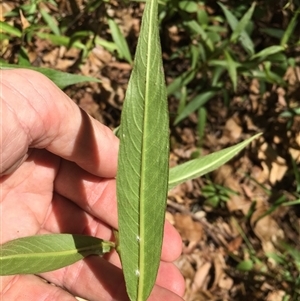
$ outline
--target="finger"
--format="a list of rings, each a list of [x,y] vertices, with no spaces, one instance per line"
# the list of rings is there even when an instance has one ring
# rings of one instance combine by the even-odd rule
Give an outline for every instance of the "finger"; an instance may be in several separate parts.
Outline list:
[[[46,231],[54,233],[74,233],[95,236],[107,240],[113,240],[112,225],[108,225],[110,220],[106,218],[106,215],[111,214],[111,212],[106,212],[105,208],[99,209],[99,213],[95,214],[93,210],[91,215],[83,210],[76,204],[61,195],[54,194],[52,203],[49,208],[49,212],[42,226]],[[181,253],[181,245],[182,247],[181,237],[171,224],[166,222],[164,230],[164,236],[162,252],[162,260],[171,262],[178,258]],[[119,258],[115,253],[110,254],[110,262],[120,267]],[[103,214],[108,221],[103,221]],[[109,182],[113,180],[105,180]]]
[[[55,181],[55,191],[67,199],[71,200],[83,209],[116,230],[118,226],[117,221],[117,205],[115,192],[116,188],[116,183],[114,179],[100,179],[97,177],[88,173],[77,166],[67,161],[61,163],[60,169]],[[168,222],[166,222],[164,232],[165,230],[162,253],[162,259],[166,261],[173,261],[178,258],[181,253],[182,247],[181,237],[172,225]]]
[[[179,296],[183,296],[184,295],[185,287],[185,281],[180,271],[173,263],[167,262],[161,262],[158,273],[157,279],[156,281],[157,285],[166,289],[173,292]]]
[[[61,301],[76,301],[76,298],[69,293],[65,291],[58,287],[49,284],[40,278],[36,276],[30,275],[20,275],[22,276],[4,277],[0,277],[1,288],[0,293],[0,300],[5,301],[21,300],[24,301],[38,301],[42,300]]]
[[[49,231],[73,233],[86,234],[111,240],[112,233],[111,229],[100,223],[99,226],[99,221],[90,215],[84,212],[78,207],[76,205],[60,196],[56,196],[54,199],[53,212],[48,218],[45,224],[45,230]],[[157,285],[174,292],[179,295],[183,294],[184,286],[184,282],[181,274],[174,264],[166,262],[161,262],[158,274]],[[122,267],[118,255],[115,250],[102,256],[109,262],[120,268]],[[59,212],[59,215],[55,214]]]
[[[67,199],[55,193],[53,196],[53,199],[50,205],[48,210],[48,214],[44,222],[41,226],[41,230],[39,233],[41,234],[45,232],[56,233],[66,233],[79,234],[93,236],[107,240],[113,240],[112,228],[102,221],[90,214],[83,210],[74,203]]]
[[[51,282],[64,287],[73,294],[89,300],[107,300],[105,301],[117,300],[124,301],[129,300],[127,296],[124,280],[121,269],[112,265],[103,259],[98,257],[91,256],[63,270],[59,270],[41,275]],[[174,301],[182,301],[182,299],[175,293],[166,288],[156,285],[148,301],[159,301],[163,300]],[[168,287],[172,288],[176,287],[176,282],[181,282],[182,277],[181,275],[169,273],[170,269],[166,268],[167,275],[162,275],[162,277],[168,277],[169,281]]]
[[[0,244],[10,240],[25,236],[34,235],[40,230],[40,226],[43,222],[48,211],[52,198],[52,193],[53,181],[57,172],[60,160],[58,157],[44,150],[38,150],[34,149],[29,157],[13,174],[1,177],[0,182]]]
[[[2,88],[1,98],[2,106],[1,105],[3,119],[1,123],[3,134],[1,138],[1,154],[3,152],[0,173],[12,172],[11,168],[17,161],[17,165],[23,162],[29,148],[44,148],[57,155],[74,162],[86,170],[98,176],[114,177],[116,173],[118,145],[118,140],[109,129],[92,118],[83,111],[48,79],[38,72],[22,69],[16,70],[4,70],[0,73]]]

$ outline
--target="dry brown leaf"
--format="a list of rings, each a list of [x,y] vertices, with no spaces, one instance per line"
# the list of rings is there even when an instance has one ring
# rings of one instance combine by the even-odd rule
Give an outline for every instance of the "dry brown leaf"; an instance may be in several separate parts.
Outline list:
[[[233,279],[228,276],[224,272],[220,278],[218,285],[220,288],[226,291],[230,291],[234,284],[234,283]]]
[[[205,262],[202,266],[198,267],[194,277],[192,286],[191,287],[192,291],[195,292],[201,289],[207,289],[207,284],[209,283],[210,279],[210,277],[209,272],[212,266],[211,262]]]
[[[259,202],[259,199],[257,205],[255,212],[252,215],[250,221],[251,226],[256,236],[260,239],[264,252],[274,252],[276,244],[281,240],[284,239],[284,233],[275,220],[269,214],[262,218],[260,218],[268,209],[268,207],[263,201]]]
[[[249,89],[252,94],[258,94],[259,96],[260,92],[260,85],[258,80],[254,78],[254,79],[251,80],[251,83]]]
[[[174,216],[176,228],[178,230],[182,237],[182,239],[191,242],[199,242],[202,238],[204,234],[203,228],[199,222],[194,221],[190,215],[176,213]]]
[[[8,12],[12,10],[12,7],[7,3],[5,1],[1,1],[0,4],[0,21],[3,21],[4,23],[5,19],[4,15]]]
[[[289,148],[289,152],[291,156],[295,161],[296,163],[300,163],[300,150],[292,148]]]
[[[229,140],[237,141],[240,137],[242,133],[242,127],[237,123],[239,122],[237,118],[235,117],[229,118],[226,122],[224,130],[224,135],[229,135],[227,136],[231,139]]]
[[[99,106],[100,105],[96,104],[93,98],[91,93],[85,92],[83,96],[80,100],[79,105],[83,110],[94,117],[95,112],[98,112]]]
[[[296,67],[290,67],[288,68],[284,77],[284,79],[288,81],[290,86],[297,86],[297,83],[299,83],[300,73],[300,67],[298,66],[294,66]]]
[[[262,160],[261,165],[263,169],[264,178],[269,180],[272,185],[273,183],[273,185],[278,181],[282,180],[285,174],[288,169],[288,167],[286,163],[286,160],[278,155],[276,150],[270,145],[268,143],[264,142],[265,143],[262,143],[258,152],[258,158]]]
[[[242,237],[240,236],[238,236],[232,240],[228,243],[228,251],[234,253],[239,249],[243,241]]]
[[[175,225],[174,215],[167,211],[166,212],[165,217],[168,222],[173,225]]]
[[[55,65],[57,60],[59,56],[59,48],[57,47],[47,53],[43,55],[43,60],[44,62],[50,64],[48,65],[53,66]]]
[[[21,23],[22,25],[22,30],[24,30],[29,27],[30,27],[30,23],[29,22],[23,14],[22,10],[20,9],[19,11]]]
[[[193,268],[192,261],[188,255],[181,255],[180,258],[177,259],[175,263],[176,265],[180,270],[185,279],[193,279],[195,274],[195,269]]]
[[[285,292],[282,290],[276,290],[271,292],[267,295],[266,301],[282,301],[285,295]]]
[[[223,254],[219,252],[217,253],[216,253],[213,259],[214,271],[214,281],[212,287],[212,289],[215,289],[218,285],[220,288],[220,281],[223,277],[224,273],[224,269],[226,266],[223,255]]]
[[[274,185],[277,182],[282,180],[288,169],[288,167],[285,159],[279,156],[277,156],[276,161],[272,162],[271,167],[269,178],[270,183]]]
[[[110,53],[101,46],[97,45],[97,46],[93,48],[90,54],[92,55],[104,64],[107,64],[111,62],[112,61],[112,57],[111,53]]]
[[[278,97],[278,102],[281,106],[286,107],[287,105],[286,98],[285,100],[286,90],[281,87],[280,87],[276,90]]]

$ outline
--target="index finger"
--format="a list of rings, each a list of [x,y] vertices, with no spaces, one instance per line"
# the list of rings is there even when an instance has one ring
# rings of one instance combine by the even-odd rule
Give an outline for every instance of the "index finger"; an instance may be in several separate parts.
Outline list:
[[[82,110],[64,93],[52,82],[46,77],[35,71],[23,69],[5,70],[0,72],[2,88],[1,102],[3,118],[2,125],[1,148],[3,165],[1,171],[8,169],[15,162],[21,162],[30,148],[44,148],[63,158],[74,162],[87,171],[95,175],[105,177],[115,177],[117,168],[118,140],[111,130],[94,119]],[[19,139],[9,139],[8,134],[17,133]]]

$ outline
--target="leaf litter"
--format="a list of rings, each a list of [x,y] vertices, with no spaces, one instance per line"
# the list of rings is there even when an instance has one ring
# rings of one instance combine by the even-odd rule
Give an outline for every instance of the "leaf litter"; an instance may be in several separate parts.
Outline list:
[[[287,98],[290,103],[299,104],[300,79],[300,66],[287,70],[284,78],[289,84],[287,89],[273,86],[261,95],[259,83],[256,79],[243,83],[241,90],[233,97],[229,107],[225,106],[223,100],[215,96],[207,105],[208,118],[203,141],[200,146],[197,130],[198,117],[194,112],[176,127],[171,126],[171,144],[170,165],[174,166],[200,155],[204,155],[237,143],[249,137],[254,133],[262,131],[264,135],[224,166],[206,177],[190,181],[172,189],[169,193],[166,217],[179,231],[183,240],[183,252],[176,263],[185,277],[186,289],[184,300],[189,301],[216,300],[256,300],[279,301],[292,290],[290,282],[277,276],[282,274],[282,266],[271,256],[265,256],[282,250],[281,240],[285,240],[299,252],[300,216],[299,206],[274,206],[282,198],[288,202],[296,199],[292,193],[295,189],[292,170],[292,158],[298,167],[300,162],[300,116],[295,116],[290,128],[287,130],[287,120],[280,115],[287,107]],[[115,55],[100,45],[94,45],[80,65],[82,53],[80,49],[54,45],[49,41],[37,37],[26,46],[31,65],[50,68],[97,77],[102,83],[84,83],[68,88],[64,91],[87,112],[113,129],[119,125],[122,105],[131,69],[127,62],[117,59]],[[121,5],[116,1],[111,1],[113,9],[109,13],[115,18],[122,31],[126,34],[133,54],[139,30],[140,18],[142,14],[141,4],[135,4],[131,6]],[[189,41],[175,24],[165,30],[163,44],[164,57],[166,58],[182,44]],[[221,199],[215,208],[206,205],[202,189],[212,183],[234,192],[226,194],[226,199]],[[78,1],[77,20],[70,27],[71,32],[96,24],[91,24],[92,20],[80,8],[84,6],[84,1]],[[6,60],[15,63],[18,44],[13,39],[10,43],[2,44],[2,57]],[[184,58],[176,66],[166,61],[165,69],[168,83],[173,80],[174,69],[179,74],[189,67]],[[62,0],[57,3],[67,16],[75,13],[65,0]],[[253,269],[245,271],[236,269],[240,262],[253,262]],[[111,40],[108,26],[103,26],[100,33],[102,38]],[[8,11],[16,6],[12,0],[1,4],[3,10]],[[177,101],[170,96],[170,113],[177,111]],[[15,17],[14,22],[21,25],[27,20]],[[297,267],[290,267],[289,272],[296,277]],[[102,22],[105,18],[100,14],[96,22]],[[217,191],[217,196],[223,193],[222,189]],[[247,95],[246,101],[242,96]]]

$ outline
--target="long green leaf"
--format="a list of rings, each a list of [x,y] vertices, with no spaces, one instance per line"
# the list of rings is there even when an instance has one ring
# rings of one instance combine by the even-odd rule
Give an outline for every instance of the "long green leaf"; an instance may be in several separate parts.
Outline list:
[[[300,13],[300,9],[298,9],[295,13],[294,11],[294,15],[289,24],[287,28],[284,33],[280,42],[280,45],[285,47],[293,33],[293,32],[297,25],[298,21],[298,16]]]
[[[42,16],[44,20],[47,24],[51,30],[55,35],[61,35],[60,30],[58,26],[54,17],[47,13],[48,12],[44,9],[40,9],[40,11],[39,11]]]
[[[175,126],[177,124],[192,113],[197,110],[210,100],[211,98],[215,96],[219,89],[217,88],[211,87],[210,90],[203,92],[198,95],[191,100],[177,117],[174,122]]]
[[[196,69],[192,69],[183,73],[179,76],[176,78],[168,85],[167,90],[168,95],[170,95],[176,92],[184,86],[188,85],[195,77],[197,71]]]
[[[0,246],[0,276],[6,275],[23,274],[32,274],[46,272],[58,269],[72,264],[89,255],[101,255],[110,251],[114,244],[111,242],[105,241],[101,239],[89,236],[69,234],[50,234],[48,235],[41,235],[25,237],[10,241]]]
[[[55,45],[69,47],[71,46],[79,49],[84,50],[86,49],[86,45],[80,41],[78,40],[72,42],[70,37],[65,36],[61,35],[57,35],[43,32],[37,32],[35,33],[39,38],[43,39],[48,40]]]
[[[247,52],[248,54],[253,55],[254,53],[254,45],[251,39],[248,34],[245,30],[242,30],[240,33],[240,40],[243,47]],[[218,4],[221,8],[223,11],[228,23],[232,30],[233,31],[235,31],[239,23],[238,19],[231,13],[231,11],[226,8],[226,6],[219,2],[218,3]]]
[[[227,50],[224,50],[224,53],[228,68],[228,72],[233,85],[233,89],[236,93],[237,88],[237,84],[238,78],[237,71],[238,63],[236,63]]]
[[[1,32],[4,32],[16,37],[21,38],[22,36],[22,32],[18,29],[16,27],[12,26],[9,24],[5,22],[1,21],[0,22],[0,26]]]
[[[263,59],[267,57],[268,56],[284,51],[284,47],[282,46],[276,45],[272,45],[262,50],[251,57],[251,59],[259,58],[263,58]]]
[[[213,153],[200,158],[192,160],[180,165],[174,167],[170,169],[169,176],[169,190],[176,186],[188,180],[197,178],[210,172],[216,169],[227,162],[232,158],[240,151],[244,148],[252,141],[262,134],[258,134],[238,144],[219,151]]]
[[[0,62],[0,70],[3,69],[9,69],[24,68],[34,70],[39,72],[45,75],[46,76],[56,84],[59,88],[63,89],[70,85],[89,81],[90,82],[100,82],[100,80],[93,77],[78,75],[60,71],[48,68],[38,67],[34,67],[25,65],[7,64],[9,63]]]
[[[131,64],[132,64],[132,60],[128,44],[124,36],[116,22],[112,19],[110,18],[109,17],[108,22],[111,32],[112,37],[117,47],[117,48],[120,58],[124,58],[125,59]]]
[[[235,41],[239,38],[251,19],[255,8],[255,3],[254,1],[249,9],[241,19],[235,28],[232,34],[230,39],[231,41]]]
[[[122,113],[120,132],[120,144],[117,179],[117,190],[119,225],[119,246],[121,259],[125,277],[127,292],[132,301],[143,301],[147,299],[151,292],[156,279],[160,260],[162,243],[165,211],[168,185],[168,168],[169,148],[167,96],[164,78],[158,28],[158,4],[156,0],[146,2],[133,70],[129,83]]]

